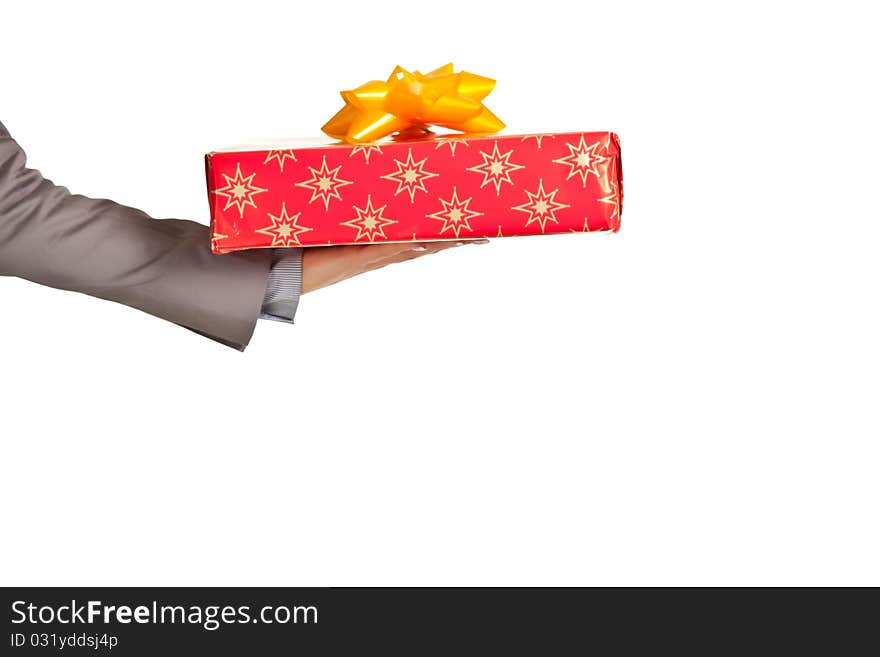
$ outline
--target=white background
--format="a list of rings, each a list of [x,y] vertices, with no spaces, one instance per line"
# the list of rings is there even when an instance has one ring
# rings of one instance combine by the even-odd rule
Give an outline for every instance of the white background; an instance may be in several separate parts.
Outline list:
[[[158,216],[208,220],[202,156],[208,150],[261,137],[314,136],[339,105],[338,91],[387,74],[395,64],[426,70],[447,62],[500,80],[487,104],[508,123],[508,131],[614,130],[622,136],[626,197],[621,233],[493,240],[376,272],[303,298],[295,326],[262,322],[244,355],[131,309],[13,279],[0,279],[0,527],[0,583],[29,585],[712,584],[880,584],[878,368],[878,133],[876,24],[859,3],[678,3],[471,2],[295,2],[4,3],[0,26],[0,117],[44,175],[81,193],[115,199]]]

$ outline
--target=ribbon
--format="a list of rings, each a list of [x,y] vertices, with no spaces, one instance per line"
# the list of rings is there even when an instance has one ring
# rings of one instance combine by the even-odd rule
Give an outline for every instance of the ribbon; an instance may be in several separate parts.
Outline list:
[[[346,105],[321,128],[328,136],[353,144],[375,141],[396,133],[411,135],[427,133],[427,126],[434,125],[466,133],[487,134],[497,132],[504,128],[504,123],[481,103],[494,88],[495,80],[466,72],[454,73],[451,63],[428,73],[410,72],[398,66],[386,81],[370,81],[355,89],[340,92]]]

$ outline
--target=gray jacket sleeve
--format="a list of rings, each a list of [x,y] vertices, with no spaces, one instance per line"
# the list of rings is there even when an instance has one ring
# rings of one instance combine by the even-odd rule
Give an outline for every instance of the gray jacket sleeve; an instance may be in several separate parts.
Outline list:
[[[105,200],[97,200],[71,194],[65,188],[54,185],[35,170],[27,169],[24,153],[0,123],[0,275],[15,276],[60,289],[76,291],[130,306],[183,326],[241,350],[249,343],[265,296],[272,251],[249,251],[220,256],[210,253],[208,227],[196,222],[170,219],[155,220],[140,211]]]

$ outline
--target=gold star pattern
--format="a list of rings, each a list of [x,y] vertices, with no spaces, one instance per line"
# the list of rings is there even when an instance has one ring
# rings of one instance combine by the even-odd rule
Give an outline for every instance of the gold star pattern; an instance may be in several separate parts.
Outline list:
[[[228,238],[230,236],[214,232],[211,237],[212,247],[212,251],[216,251],[218,246],[218,242]]]
[[[569,151],[569,155],[552,161],[556,163],[566,165],[571,168],[565,180],[579,174],[585,187],[587,178],[591,173],[599,180],[600,174],[599,165],[605,162],[609,159],[596,151],[601,147],[601,142],[596,142],[587,147],[581,134],[579,144],[575,146],[569,143],[565,144]]]
[[[584,216],[584,225],[582,229],[580,231],[573,228],[569,229],[570,234],[571,233],[581,232],[588,233],[586,232],[591,232],[588,223],[588,218]]]
[[[603,185],[608,192],[605,196],[598,199],[598,202],[608,204],[612,206],[611,213],[609,217],[609,226],[612,228],[620,223],[620,194],[614,164],[610,164],[606,169],[606,174],[605,181],[607,185]]]
[[[383,229],[387,226],[398,222],[383,216],[383,212],[387,206],[384,205],[378,208],[373,208],[371,200],[371,196],[368,195],[367,205],[363,208],[352,206],[358,216],[348,221],[339,223],[340,225],[358,229],[358,233],[354,241],[358,241],[365,236],[371,241],[375,241],[377,235],[383,239],[387,239]]]
[[[605,140],[605,155],[609,156],[612,159],[614,159],[614,155],[620,151],[620,141],[619,136],[615,133],[608,133]],[[613,141],[613,147],[611,146]]]
[[[457,190],[454,186],[452,198],[448,201],[441,198],[439,202],[443,205],[443,210],[435,213],[426,215],[426,218],[435,219],[444,222],[439,232],[441,235],[448,230],[452,230],[456,238],[460,236],[460,232],[463,228],[469,232],[473,230],[469,224],[469,220],[475,217],[484,215],[483,213],[470,210],[469,207],[472,197],[462,200],[457,197]]]
[[[240,163],[237,163],[235,176],[232,177],[225,174],[221,174],[227,183],[226,186],[217,189],[212,193],[226,197],[226,204],[223,209],[224,212],[233,206],[237,208],[242,219],[244,210],[247,205],[256,209],[257,205],[253,199],[254,195],[267,191],[266,189],[257,187],[253,184],[253,180],[256,174],[251,174],[248,176],[244,176],[241,171]]]
[[[456,149],[459,144],[463,144],[464,146],[469,147],[470,145],[468,142],[455,137],[445,138],[439,139],[437,145],[435,146],[435,150],[439,149],[444,146],[449,146],[450,151],[452,157],[455,157],[455,153]]]
[[[616,135],[613,135],[613,133],[609,133],[606,137],[605,149],[606,153],[610,153],[611,148],[612,137],[619,146],[619,141]]]
[[[527,135],[522,137],[521,141],[525,141],[528,139],[535,139],[537,144],[538,149],[542,149],[542,140],[545,138],[549,138],[553,139],[557,135],[537,134],[532,135]]]
[[[297,161],[294,149],[289,149],[287,150],[269,150],[263,164],[267,164],[274,159],[278,162],[281,172],[283,172],[285,159],[290,159],[295,162]]]
[[[273,238],[271,246],[280,246],[287,247],[296,245],[300,245],[299,235],[314,229],[310,227],[301,226],[297,223],[301,213],[297,213],[291,217],[286,213],[286,203],[282,203],[281,213],[277,216],[267,213],[267,215],[272,223],[269,227],[260,228],[255,231]]]
[[[613,158],[609,157],[604,159],[603,174],[599,179],[600,187],[603,192],[608,193],[612,191],[617,192],[618,186],[618,178],[616,169],[617,161]]]
[[[428,192],[424,184],[426,180],[438,176],[439,174],[423,170],[427,161],[427,157],[417,162],[413,160],[411,148],[405,162],[401,162],[395,158],[394,161],[397,167],[397,171],[381,176],[383,179],[390,180],[397,183],[397,188],[394,194],[395,197],[403,190],[408,191],[413,204],[416,191]]]
[[[323,156],[322,165],[320,169],[315,169],[310,166],[308,168],[311,173],[311,178],[307,180],[295,183],[296,186],[306,188],[312,190],[312,195],[309,201],[310,205],[316,198],[321,198],[325,206],[325,211],[329,210],[329,206],[330,200],[334,198],[341,201],[342,197],[339,193],[339,188],[353,183],[353,181],[346,180],[339,178],[338,174],[341,168],[341,165],[333,169],[329,169],[326,162],[326,156]]]
[[[366,164],[369,164],[370,154],[374,151],[379,154],[383,153],[380,146],[373,144],[365,144],[363,145],[357,145],[352,148],[349,157],[353,156],[357,153],[362,153]]]
[[[545,230],[547,221],[558,222],[555,216],[556,211],[570,206],[555,201],[555,195],[559,192],[558,188],[548,193],[544,191],[542,178],[540,179],[538,189],[534,194],[526,190],[525,192],[529,199],[527,203],[510,208],[517,211],[529,213],[529,217],[525,225],[527,227],[534,222],[538,222],[541,228],[542,234]]]
[[[508,161],[514,150],[508,151],[502,155],[499,151],[497,142],[496,140],[491,155],[480,150],[480,154],[483,160],[482,164],[466,169],[470,171],[483,174],[484,178],[480,186],[481,190],[486,185],[490,183],[494,184],[496,188],[496,195],[500,195],[500,188],[502,183],[507,182],[513,186],[513,182],[510,177],[510,173],[526,167]]]

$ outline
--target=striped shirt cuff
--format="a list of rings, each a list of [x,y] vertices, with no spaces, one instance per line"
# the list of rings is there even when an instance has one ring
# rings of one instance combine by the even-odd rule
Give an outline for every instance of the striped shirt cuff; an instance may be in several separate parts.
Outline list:
[[[260,317],[264,319],[293,323],[301,293],[302,277],[302,248],[281,248],[274,250]]]

